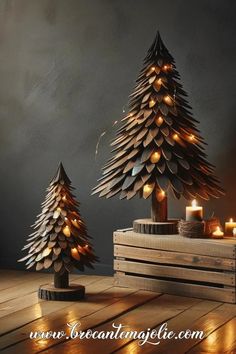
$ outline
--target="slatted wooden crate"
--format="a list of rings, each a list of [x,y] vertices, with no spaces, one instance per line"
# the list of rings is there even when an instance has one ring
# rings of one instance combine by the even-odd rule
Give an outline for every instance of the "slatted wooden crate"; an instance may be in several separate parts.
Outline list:
[[[178,295],[196,297],[200,298],[232,303],[236,302],[235,290],[236,290],[235,272],[236,266],[236,240],[231,238],[218,240],[208,239],[192,239],[184,238],[178,235],[155,235],[139,234],[132,231],[132,229],[114,231],[114,254],[115,286],[130,287]]]

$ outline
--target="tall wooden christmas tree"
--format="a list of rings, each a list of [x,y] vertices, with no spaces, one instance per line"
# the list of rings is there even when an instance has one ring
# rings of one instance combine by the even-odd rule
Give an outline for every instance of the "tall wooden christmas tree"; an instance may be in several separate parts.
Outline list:
[[[84,287],[80,286],[69,286],[69,272],[76,268],[83,272],[85,266],[93,268],[92,264],[97,260],[90,243],[85,224],[81,218],[78,208],[79,204],[72,193],[73,188],[70,180],[66,173],[61,163],[55,176],[52,180],[47,190],[47,195],[45,200],[42,204],[42,212],[38,216],[37,220],[33,226],[35,230],[27,239],[28,243],[24,246],[23,250],[28,250],[28,255],[18,261],[26,261],[27,270],[35,266],[37,271],[52,268],[54,271],[54,287],[41,287],[39,290],[39,297],[44,299],[63,300],[82,298],[84,295]]]
[[[93,190],[93,194],[100,192],[99,196],[109,198],[120,193],[120,199],[126,198],[130,199],[139,193],[145,199],[152,196],[152,221],[167,221],[167,193],[172,192],[175,197],[179,199],[182,194],[187,199],[201,198],[207,200],[211,197],[220,197],[223,193],[218,180],[214,175],[214,166],[207,161],[204,149],[204,142],[196,126],[197,121],[191,114],[191,109],[186,100],[187,95],[179,81],[180,77],[176,69],[175,61],[163,43],[159,33],[158,33],[144,60],[144,66],[138,77],[134,91],[130,97],[128,115],[122,119],[123,123],[112,143],[114,156],[108,162],[103,169],[103,175],[98,184]]]

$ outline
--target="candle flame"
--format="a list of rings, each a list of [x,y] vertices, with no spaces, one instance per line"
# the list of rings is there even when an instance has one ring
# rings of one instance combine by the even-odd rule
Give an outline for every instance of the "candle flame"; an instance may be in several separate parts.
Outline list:
[[[215,231],[211,234],[214,236],[218,236],[217,237],[221,238],[224,234],[222,231],[220,226],[216,226],[216,227]]]
[[[229,218],[231,219],[228,221],[232,223],[233,222],[233,218]]]
[[[192,207],[196,207],[197,206],[197,202],[195,198],[192,202]]]

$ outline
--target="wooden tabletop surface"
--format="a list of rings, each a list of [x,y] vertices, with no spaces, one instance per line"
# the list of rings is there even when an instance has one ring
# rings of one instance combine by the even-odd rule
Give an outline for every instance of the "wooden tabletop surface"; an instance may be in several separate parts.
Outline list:
[[[55,302],[38,300],[37,291],[40,284],[44,284],[51,281],[53,275],[40,273],[5,270],[0,270],[0,352],[6,354],[48,353],[53,354],[67,353],[100,354],[112,353],[129,354],[153,353],[168,354],[181,354],[185,353],[192,354],[200,353],[209,354],[229,354],[236,353],[236,305],[204,300],[150,292],[132,289],[113,287],[113,277],[97,276],[81,276],[72,274],[70,278],[72,282],[86,286],[86,299],[79,302]],[[147,344],[140,346],[138,340],[133,340],[129,338],[112,340],[73,339],[29,339],[30,331],[57,331],[66,330],[68,323],[81,322],[79,330],[91,329],[101,331],[112,331],[112,323],[125,325],[127,330],[147,330],[147,328],[158,328],[162,323],[167,322],[169,330],[176,332],[187,329],[204,331],[205,339],[171,340],[162,340],[158,346]]]

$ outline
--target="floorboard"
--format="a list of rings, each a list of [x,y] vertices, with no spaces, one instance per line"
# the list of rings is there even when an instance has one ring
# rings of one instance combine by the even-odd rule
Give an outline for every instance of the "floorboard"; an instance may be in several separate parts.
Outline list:
[[[150,353],[161,354],[231,354],[236,353],[236,305],[185,297],[157,293],[126,288],[114,287],[112,277],[98,276],[70,275],[71,282],[84,285],[86,289],[86,297],[83,301],[73,302],[43,301],[38,299],[37,292],[39,285],[52,282],[52,275],[43,273],[0,270],[1,281],[0,286],[0,351],[4,354],[27,353],[39,353],[57,354],[68,353],[73,354],[78,353],[85,354],[89,353],[104,354],[116,353],[123,354],[146,354]],[[140,331],[154,328],[158,331],[163,323],[167,322],[168,329],[177,333],[182,330],[204,331],[204,338],[198,338],[181,340],[177,339],[161,340],[159,345],[146,344],[140,347],[140,341],[130,338],[98,340],[60,339],[55,340],[29,339],[30,331],[56,331],[67,330],[67,323],[72,324],[79,321],[80,327],[76,330],[83,330],[92,329],[98,331],[109,331],[113,330],[112,324],[126,326],[124,330]]]
[[[223,325],[219,327],[215,330],[208,334],[207,338],[202,341],[187,352],[189,354],[195,354],[201,352],[205,352],[213,354],[218,353],[222,353],[229,354],[236,353],[236,316]]]

